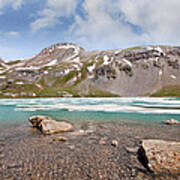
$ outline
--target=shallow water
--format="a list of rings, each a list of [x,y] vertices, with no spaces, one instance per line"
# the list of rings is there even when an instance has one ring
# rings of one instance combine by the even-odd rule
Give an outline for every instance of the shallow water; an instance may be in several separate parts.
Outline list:
[[[27,122],[28,117],[39,114],[51,116],[56,119],[60,119],[67,120],[71,122],[99,121],[115,121],[148,122],[159,122],[173,118],[179,120],[180,120],[180,98],[45,98],[41,99],[0,99],[0,125],[3,126],[12,125]]]

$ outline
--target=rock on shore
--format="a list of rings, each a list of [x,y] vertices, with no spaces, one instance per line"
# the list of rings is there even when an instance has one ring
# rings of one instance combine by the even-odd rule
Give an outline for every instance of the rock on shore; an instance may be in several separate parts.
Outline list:
[[[150,139],[148,140],[144,140],[143,139],[142,144],[138,151],[139,159],[144,166],[145,167],[150,171],[156,173],[165,173],[180,174],[180,144],[179,142],[175,142],[160,140],[154,140]]]
[[[59,122],[54,120],[50,117],[42,116],[33,116],[28,119],[31,123],[33,126],[34,127],[35,127],[40,130],[43,134],[48,135],[56,133],[65,132],[72,130],[73,128],[72,124],[65,122]]]
[[[172,119],[162,122],[167,125],[180,125],[180,122],[174,119]]]

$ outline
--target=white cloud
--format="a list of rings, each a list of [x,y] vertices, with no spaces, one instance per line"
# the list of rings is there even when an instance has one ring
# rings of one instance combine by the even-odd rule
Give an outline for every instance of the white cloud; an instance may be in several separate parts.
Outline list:
[[[180,41],[179,32],[180,34],[180,25],[179,21],[180,17],[180,0],[150,0],[152,1],[144,0],[117,0],[115,1],[111,0],[107,1],[101,0],[85,0],[83,5],[83,9],[85,16],[76,15],[75,21],[71,27],[69,32],[72,36],[72,39],[76,42],[84,45],[89,48],[106,48],[125,47],[140,44],[140,45],[145,44],[152,43],[157,44],[178,44]]]
[[[120,1],[119,6],[120,9],[124,14],[127,21],[138,26],[148,33],[150,38],[153,40],[151,41],[165,42],[169,41],[175,43],[179,41],[180,39],[177,38],[180,32],[180,25],[179,21],[180,17],[180,1],[178,0],[170,0],[172,1],[166,0],[153,0],[149,1],[145,0],[140,0],[135,2],[134,0],[128,0],[124,1]]]
[[[19,36],[21,34],[19,32],[15,31],[8,31],[4,32],[0,31],[0,37],[4,38],[3,37],[9,38],[13,38],[14,36],[14,38]]]
[[[76,17],[75,23],[72,25],[70,33],[73,34],[73,39],[79,43],[82,44],[91,49],[100,48],[113,48],[123,46],[127,46],[134,43],[138,37],[138,35],[134,33],[130,26],[127,24],[125,24],[122,17],[118,15],[119,11],[119,8],[117,12],[116,9],[116,5],[113,1],[95,0],[86,0],[83,5],[83,6],[85,17],[78,15]],[[139,40],[144,38],[144,34],[143,36],[139,38]]]
[[[19,36],[19,32],[15,31],[9,31],[5,33],[6,35],[11,37],[15,37]]]
[[[11,6],[14,10],[18,10],[22,5],[24,0],[0,0],[0,15],[4,14],[3,13],[3,9],[8,6]]]
[[[20,35],[20,33],[16,31],[8,31],[4,32],[0,31],[0,36],[5,37],[16,37]]]
[[[55,26],[54,25],[61,22],[59,20],[58,18],[63,17],[69,17],[74,14],[78,3],[78,0],[47,0],[47,8],[44,9],[38,13],[39,17],[39,18],[35,20],[35,21],[30,24],[30,26],[33,32],[35,32],[43,28]]]

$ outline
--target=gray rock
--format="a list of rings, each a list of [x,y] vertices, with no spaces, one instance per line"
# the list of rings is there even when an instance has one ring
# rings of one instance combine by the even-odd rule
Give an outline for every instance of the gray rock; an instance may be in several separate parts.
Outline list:
[[[151,172],[158,173],[166,173],[179,174],[180,172],[180,144],[179,142],[175,142],[160,140],[155,140],[149,139],[151,140],[143,140],[141,145],[138,151],[138,158],[143,165]]]

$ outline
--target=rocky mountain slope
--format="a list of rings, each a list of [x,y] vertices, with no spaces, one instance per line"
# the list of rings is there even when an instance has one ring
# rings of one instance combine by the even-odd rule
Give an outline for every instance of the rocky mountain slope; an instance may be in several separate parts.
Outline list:
[[[160,46],[137,47],[120,50],[94,51],[89,52],[74,44],[57,44],[43,50],[38,54],[28,59],[6,62],[0,59],[0,97],[51,97],[58,96],[73,97],[85,96],[89,97],[106,96],[110,97],[113,96],[180,96],[180,47]]]

